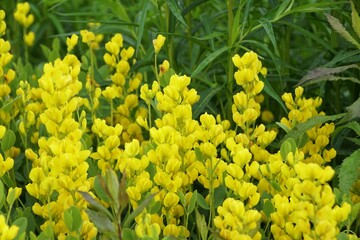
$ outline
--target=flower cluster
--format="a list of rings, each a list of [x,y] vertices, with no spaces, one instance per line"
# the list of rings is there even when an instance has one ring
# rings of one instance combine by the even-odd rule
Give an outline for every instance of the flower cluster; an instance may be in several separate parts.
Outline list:
[[[41,123],[45,126],[48,136],[41,136],[38,141],[39,149],[38,154],[29,149],[27,155],[32,162],[32,168],[29,175],[31,182],[26,187],[27,193],[39,200],[32,206],[33,212],[46,220],[41,229],[44,229],[50,225],[56,235],[59,239],[63,239],[69,233],[64,223],[64,211],[71,206],[76,206],[82,209],[86,208],[87,204],[77,191],[81,191],[88,192],[91,188],[91,180],[87,178],[88,164],[86,160],[90,154],[90,151],[82,149],[82,145],[80,141],[83,132],[79,123],[74,118],[74,113],[84,102],[81,98],[76,96],[82,87],[81,83],[78,79],[78,75],[80,71],[80,63],[74,55],[68,55],[63,59],[58,59],[53,63],[49,63],[44,66],[44,72],[41,78],[38,80],[41,93],[41,98],[45,105],[45,109],[39,116]],[[82,238],[87,239],[92,239],[96,234],[96,230],[83,210],[82,216],[83,218],[83,223],[81,231]],[[82,121],[87,121],[84,117]],[[86,123],[80,123],[86,126]]]
[[[27,1],[22,3],[17,3],[16,10],[14,13],[14,17],[17,22],[24,27],[24,36],[23,36],[25,44],[28,46],[32,46],[34,42],[35,38],[35,33],[31,31],[27,32],[27,30],[34,21],[34,16],[33,14],[29,14],[30,9],[30,5]]]

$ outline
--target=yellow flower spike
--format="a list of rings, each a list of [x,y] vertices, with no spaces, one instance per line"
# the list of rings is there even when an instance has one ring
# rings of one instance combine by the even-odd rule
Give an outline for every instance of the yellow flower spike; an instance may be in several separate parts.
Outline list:
[[[17,187],[13,188],[11,186],[8,190],[8,192],[6,200],[7,202],[10,206],[14,204],[14,203],[19,197],[21,195],[22,189]]]
[[[74,34],[72,34],[70,38],[68,37],[66,38],[67,52],[71,52],[72,50],[76,45],[78,41],[78,35]]]
[[[155,54],[158,54],[160,51],[165,42],[166,38],[167,37],[162,36],[164,35],[159,34],[156,39],[153,40],[153,44],[155,52]]]

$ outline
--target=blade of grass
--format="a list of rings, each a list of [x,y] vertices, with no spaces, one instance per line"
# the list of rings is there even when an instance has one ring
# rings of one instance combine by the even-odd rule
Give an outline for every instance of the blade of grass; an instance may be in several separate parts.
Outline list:
[[[196,76],[206,67],[213,61],[223,53],[227,51],[228,49],[228,47],[227,46],[223,46],[223,47],[217,50],[206,57],[198,66],[191,75],[191,78],[194,78]]]
[[[144,29],[144,27],[146,19],[148,9],[149,5],[149,0],[145,0],[143,3],[143,5],[141,11],[138,29],[136,34],[137,38],[136,45],[136,54],[134,55],[138,56],[138,53],[141,42],[142,37]]]
[[[180,22],[187,28],[188,27],[182,15],[181,16],[181,11],[178,5],[175,1],[176,0],[169,0],[165,1],[167,2],[169,8],[172,13],[179,21]]]

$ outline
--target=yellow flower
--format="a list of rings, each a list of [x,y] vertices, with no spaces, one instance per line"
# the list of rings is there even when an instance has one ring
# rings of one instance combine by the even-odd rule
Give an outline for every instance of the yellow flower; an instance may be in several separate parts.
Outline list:
[[[95,41],[95,34],[93,32],[86,30],[82,30],[81,29],[80,34],[82,38],[82,42],[86,43],[89,47],[91,43]]]
[[[6,200],[7,202],[10,206],[14,204],[15,200],[17,200],[21,194],[22,190],[22,188],[15,187],[15,188],[10,187],[8,190],[8,194]]]
[[[76,34],[72,34],[70,38],[68,36],[66,40],[67,50],[69,52],[74,48],[78,41],[78,36]]]
[[[0,215],[0,238],[6,240],[10,240],[14,239],[17,235],[19,230],[19,227],[15,225],[11,226],[9,226],[6,224],[6,220],[4,216],[2,215]]]
[[[162,47],[163,46],[166,39],[166,37],[162,36],[164,35],[159,34],[156,39],[153,40],[153,45],[155,50],[155,54],[159,53]]]
[[[163,202],[164,206],[168,208],[171,208],[178,204],[179,200],[179,196],[176,193],[172,192],[168,192],[165,196]]]
[[[27,46],[32,46],[34,42],[35,38],[35,33],[31,31],[32,32],[30,32],[25,35],[24,36],[24,41]]]

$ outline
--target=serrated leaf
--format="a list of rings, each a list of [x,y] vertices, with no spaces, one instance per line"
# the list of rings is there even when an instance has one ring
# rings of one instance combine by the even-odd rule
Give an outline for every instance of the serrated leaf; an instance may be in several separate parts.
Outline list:
[[[208,104],[214,95],[218,93],[219,91],[223,89],[223,87],[221,86],[217,86],[219,87],[211,88],[207,89],[201,93],[200,94],[200,99],[193,107],[193,118],[196,119],[198,118],[200,114],[204,111],[205,107],[209,105]]]
[[[219,56],[223,53],[229,49],[227,48],[229,47],[225,46],[221,48],[212,53],[205,58],[197,67],[193,72],[191,75],[191,78],[194,78],[196,76],[206,67]]]
[[[325,14],[327,18],[328,21],[335,31],[337,31],[341,36],[354,45],[358,48],[360,49],[360,45],[359,42],[356,41],[345,28],[342,24],[338,19],[334,17],[329,14]]]
[[[184,19],[181,14],[181,11],[178,5],[175,0],[168,0],[166,1],[170,10],[175,17],[186,27],[188,27]]]
[[[14,144],[16,140],[16,137],[14,132],[10,129],[8,129],[5,133],[2,139],[1,144],[1,148],[3,152],[10,149]]]
[[[360,38],[360,18],[358,12],[357,12],[355,7],[352,1],[350,1],[352,9],[351,17],[352,19],[352,26],[358,37]]]
[[[360,163],[360,149],[354,152],[341,163],[339,174],[339,187],[340,191],[344,194],[349,194],[352,187],[355,182],[359,179]]]
[[[306,84],[307,85],[320,82],[323,81],[328,81],[345,80],[349,80],[360,84],[360,82],[358,79],[349,77],[340,77],[333,75],[335,74],[343,72],[349,69],[354,68],[360,69],[359,65],[357,64],[353,64],[349,65],[332,68],[320,67],[313,70],[312,70],[305,75],[296,85],[297,86]]]

